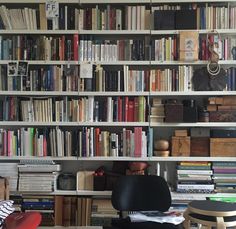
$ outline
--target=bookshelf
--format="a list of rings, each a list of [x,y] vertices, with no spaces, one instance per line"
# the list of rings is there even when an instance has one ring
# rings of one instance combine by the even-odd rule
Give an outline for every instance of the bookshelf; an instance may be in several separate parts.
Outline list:
[[[9,9],[21,9],[22,14],[26,12],[25,8],[35,10],[36,22],[33,28],[25,28],[1,29],[0,36],[1,48],[5,41],[14,47],[6,51],[2,47],[0,53],[7,52],[8,58],[0,58],[0,99],[2,103],[9,97],[16,99],[20,104],[28,100],[28,111],[37,107],[35,101],[42,101],[48,98],[52,101],[52,106],[44,116],[51,112],[52,120],[27,116],[23,121],[23,113],[21,105],[17,107],[19,117],[10,120],[10,116],[0,121],[1,137],[3,130],[8,131],[30,129],[40,132],[38,137],[42,136],[50,144],[51,139],[48,135],[40,134],[42,130],[60,130],[62,135],[68,132],[78,131],[79,136],[85,129],[87,134],[97,129],[101,132],[115,134],[119,142],[124,133],[124,129],[135,136],[135,129],[144,133],[143,139],[139,135],[139,140],[145,141],[147,145],[143,156],[134,154],[134,147],[128,150],[128,154],[122,155],[121,150],[119,156],[92,156],[90,151],[82,155],[82,152],[74,151],[72,157],[72,147],[76,140],[70,142],[70,150],[65,149],[65,155],[56,156],[58,149],[44,157],[32,156],[23,156],[25,152],[12,152],[10,157],[6,152],[1,151],[0,162],[19,162],[23,159],[40,160],[52,160],[63,165],[63,171],[93,170],[104,164],[111,168],[112,162],[123,161],[147,161],[151,166],[150,173],[156,173],[156,163],[161,165],[161,175],[168,171],[168,178],[171,185],[175,182],[172,174],[176,172],[174,168],[177,162],[185,161],[192,162],[196,161],[209,162],[236,162],[236,157],[187,157],[172,156],[166,157],[152,156],[153,146],[149,143],[158,138],[170,139],[175,129],[204,128],[208,129],[221,128],[236,128],[236,122],[196,122],[184,123],[150,122],[149,117],[153,99],[160,98],[164,100],[173,99],[195,99],[202,104],[205,98],[217,96],[236,96],[236,90],[228,91],[194,91],[190,90],[174,91],[157,91],[151,90],[149,85],[150,71],[159,69],[163,70],[184,67],[196,69],[207,65],[207,60],[198,60],[192,62],[166,59],[156,60],[152,55],[153,47],[151,42],[162,38],[171,39],[179,36],[180,30],[173,29],[159,30],[154,30],[153,13],[155,7],[166,5],[188,5],[193,4],[188,0],[166,0],[165,2],[158,0],[115,0],[111,2],[107,0],[56,0],[59,4],[59,18],[64,20],[57,23],[39,19],[40,11],[49,2],[45,0],[28,0],[27,3],[21,0],[2,0],[0,6],[5,6]],[[73,101],[76,105],[72,113],[86,108],[89,98],[108,109],[99,113],[110,113],[118,108],[112,105],[122,100],[123,105],[126,97],[132,106],[135,106],[135,101],[142,97],[146,102],[142,110],[138,110],[136,116],[142,113],[142,118],[137,118],[130,119],[124,115],[119,119],[110,114],[109,118],[103,117],[98,121],[93,118],[95,111],[90,109],[83,117],[76,113],[74,121],[70,112]],[[19,88],[9,88],[6,68],[11,62],[25,61],[32,72],[31,78],[25,80],[31,85],[26,89],[22,76]],[[204,38],[209,34],[219,34],[223,39],[235,37],[236,33],[236,27],[214,28],[210,26],[194,29],[199,33],[199,37]],[[43,80],[39,86],[34,86],[33,77],[44,77],[44,73],[34,73],[34,71],[49,71],[52,66],[59,68],[58,76],[61,80],[60,89],[50,88],[50,81],[53,85],[56,81],[53,75],[53,69],[49,74],[46,87]],[[26,43],[33,40],[33,44],[50,41],[49,46],[37,47],[31,52],[27,50],[30,45],[25,44],[23,52],[28,53],[29,59],[21,53],[21,58],[11,58],[17,54],[13,52],[19,47],[15,45],[17,39],[26,39]],[[52,195],[109,197],[111,193],[107,191],[56,191],[49,194]],[[198,0],[194,2],[201,8],[215,6],[236,9],[234,0]],[[88,86],[91,82],[80,75],[80,67],[85,64],[93,64],[92,77],[93,82],[102,75],[104,81],[99,81],[99,87],[92,85],[95,89]],[[107,83],[103,76],[110,72],[120,79],[120,89],[112,90],[103,86]],[[225,69],[236,67],[236,61],[231,58],[226,58],[218,63]],[[125,79],[136,72],[142,76],[142,83]],[[137,20],[133,23],[125,16],[134,13],[136,19],[142,16],[146,23]],[[64,50],[53,44],[59,42],[61,46],[63,39],[70,42]],[[109,12],[111,17],[104,26],[102,21]],[[34,50],[37,54],[44,49],[43,54],[47,52],[51,55],[31,55]],[[103,73],[96,73],[100,70],[93,70],[97,66],[102,67]],[[148,132],[151,128],[154,133],[151,140]],[[79,22],[75,24],[75,18],[84,22],[82,26]],[[95,15],[101,23],[94,24]],[[103,56],[97,53],[96,48],[103,51]],[[127,113],[126,108],[122,107],[120,112]],[[59,117],[56,117],[57,109],[61,109]],[[66,20],[64,15],[66,10],[68,14]],[[79,10],[85,14],[80,17]],[[193,198],[194,194],[190,194],[189,200]],[[80,101],[84,101],[85,105],[81,106]],[[82,143],[82,137],[76,139]],[[15,135],[17,142],[20,135]],[[47,28],[41,27],[45,22]],[[28,19],[34,15],[29,13]],[[70,19],[75,25],[70,25]],[[122,73],[125,77],[121,81]],[[113,29],[118,26],[122,29]],[[103,26],[107,28],[96,29]],[[12,84],[17,83],[12,79]],[[173,192],[173,196],[179,195]],[[118,19],[122,22],[120,26]],[[90,52],[89,56],[84,54]],[[50,89],[45,89],[48,85]],[[73,73],[69,72],[71,68]]]

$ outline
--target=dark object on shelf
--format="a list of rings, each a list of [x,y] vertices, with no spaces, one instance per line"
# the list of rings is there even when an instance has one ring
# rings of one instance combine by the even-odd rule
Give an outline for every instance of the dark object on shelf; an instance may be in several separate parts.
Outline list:
[[[231,51],[233,58],[233,60],[236,60],[236,47],[233,47]]]
[[[175,29],[175,11],[173,10],[158,10],[154,11],[154,29],[157,30],[171,30]]]
[[[191,128],[190,131],[190,136],[193,137],[208,137],[209,139],[210,135],[210,130],[209,128],[205,128],[199,127],[201,128],[196,127],[198,128]]]
[[[165,122],[183,122],[183,104],[178,102],[179,101],[173,100],[168,100],[166,104],[165,105]]]
[[[212,122],[236,122],[236,110],[229,110],[227,111],[210,111],[209,114],[209,121]]]
[[[201,122],[209,122],[209,112],[207,110],[199,109],[198,117],[198,121]]]
[[[74,174],[68,173],[63,173],[59,175],[57,179],[57,188],[60,190],[76,190],[76,176]]]
[[[159,229],[163,228],[168,229],[173,229],[178,227],[173,224],[166,223],[164,224],[153,222],[131,222],[129,218],[124,218],[122,213],[125,211],[158,211],[163,212],[167,211],[170,207],[171,203],[171,197],[169,189],[166,181],[162,177],[158,176],[150,176],[146,175],[142,176],[138,175],[133,175],[129,176],[124,176],[119,179],[115,185],[113,190],[111,199],[113,207],[120,212],[120,219],[112,219],[112,225],[115,228],[125,229],[134,228],[138,228],[143,229],[147,228],[152,229]]]
[[[191,137],[190,152],[190,156],[197,156],[204,157],[208,157],[210,153],[210,138],[208,137]]]
[[[190,100],[183,100],[183,121],[186,122],[197,122],[198,120],[198,116],[197,107],[195,102],[196,101],[192,99]]]
[[[195,69],[192,80],[193,86],[195,91],[221,91],[226,88],[227,81],[228,81],[226,72],[222,67],[220,70],[218,74],[216,75],[210,75],[208,72],[206,67],[203,67],[199,69]]]
[[[94,176],[94,183],[93,181],[94,187],[94,191],[104,191],[106,188],[106,176],[104,175],[100,176]]]
[[[106,185],[105,190],[113,190],[114,186],[119,178],[122,176],[125,176],[120,174],[110,172],[106,172]]]
[[[179,30],[196,29],[197,29],[197,11],[195,10],[183,9],[185,10],[177,10],[175,13],[175,29]]]
[[[212,129],[211,132],[211,137],[214,138],[236,138],[236,129],[235,129],[229,128],[231,129]]]
[[[126,172],[126,170],[128,167],[129,162],[125,161],[115,161],[113,162],[112,171],[114,173],[125,174]]]

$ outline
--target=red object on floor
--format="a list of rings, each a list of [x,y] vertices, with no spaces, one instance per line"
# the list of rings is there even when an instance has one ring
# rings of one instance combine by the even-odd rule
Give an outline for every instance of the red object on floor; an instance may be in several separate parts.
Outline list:
[[[28,212],[24,213],[13,213],[6,218],[5,221],[5,225],[4,229],[36,229],[39,225],[41,221],[42,217],[40,213],[38,212]]]

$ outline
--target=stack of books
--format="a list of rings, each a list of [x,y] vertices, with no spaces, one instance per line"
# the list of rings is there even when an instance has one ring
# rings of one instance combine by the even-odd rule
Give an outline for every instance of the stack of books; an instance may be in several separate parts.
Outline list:
[[[210,193],[214,191],[214,185],[212,182],[212,174],[211,163],[209,162],[180,162],[177,166],[177,192],[192,193]]]
[[[215,190],[216,192],[231,193],[235,193],[236,191],[236,162],[213,162],[213,167],[212,165],[213,173],[213,180],[215,184]]]
[[[18,186],[19,191],[26,192],[51,192],[55,190],[56,183],[56,179],[59,171],[61,170],[61,166],[58,164],[53,164],[55,163],[49,161],[35,160],[30,161],[24,160],[18,165],[19,173],[19,188]]]

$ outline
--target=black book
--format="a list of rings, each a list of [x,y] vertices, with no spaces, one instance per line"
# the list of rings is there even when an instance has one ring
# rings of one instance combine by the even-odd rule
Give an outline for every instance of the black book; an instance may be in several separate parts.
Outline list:
[[[197,11],[195,10],[189,10],[185,9],[187,10],[177,10],[175,14],[175,27],[177,30],[192,29],[197,29]]]
[[[157,30],[171,30],[175,29],[175,11],[173,10],[157,10],[159,11],[154,11],[154,29]]]
[[[59,28],[60,30],[64,30],[65,28],[65,8],[63,5],[61,8],[60,6],[59,13]]]

